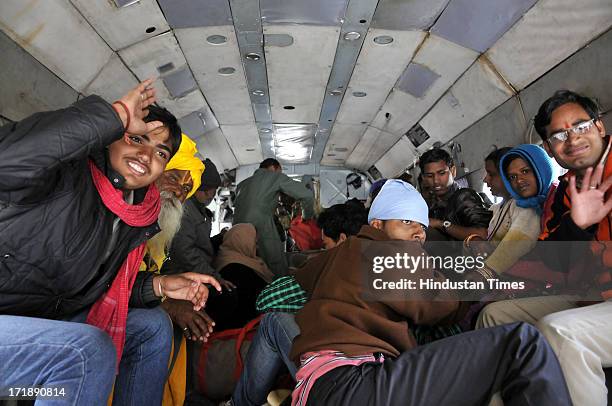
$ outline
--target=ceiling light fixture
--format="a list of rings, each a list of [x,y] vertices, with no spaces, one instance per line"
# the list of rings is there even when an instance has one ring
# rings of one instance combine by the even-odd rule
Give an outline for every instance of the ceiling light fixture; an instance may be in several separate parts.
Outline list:
[[[245,58],[251,61],[257,61],[261,59],[261,57],[259,54],[255,53],[249,53],[245,55]]]
[[[361,36],[362,35],[358,32],[353,31],[349,32],[344,35],[344,39],[348,41],[354,41],[360,38]]]
[[[341,88],[337,88],[331,91],[330,90],[330,95],[334,96],[338,96],[342,95],[343,91],[343,89]]]
[[[373,41],[377,44],[382,45],[386,45],[391,43],[394,41],[393,37],[386,35],[383,35],[375,37]]]
[[[252,94],[256,96],[265,96],[265,92],[262,90],[255,90],[251,92],[253,93]]]

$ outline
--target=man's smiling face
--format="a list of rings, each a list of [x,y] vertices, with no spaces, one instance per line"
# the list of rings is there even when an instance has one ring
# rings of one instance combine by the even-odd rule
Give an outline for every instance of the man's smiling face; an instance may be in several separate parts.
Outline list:
[[[171,145],[169,141],[169,130],[165,127],[161,127],[144,135],[137,135],[125,134],[123,138],[113,143],[109,146],[109,154],[111,167],[126,179],[124,189],[138,189],[149,185],[155,181],[160,177],[166,166],[171,155]]]

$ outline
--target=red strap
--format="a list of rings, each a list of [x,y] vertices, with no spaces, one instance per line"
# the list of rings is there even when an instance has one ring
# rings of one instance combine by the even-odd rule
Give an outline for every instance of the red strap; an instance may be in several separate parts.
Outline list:
[[[259,323],[263,315],[261,315],[247,323],[241,330],[236,340],[235,348],[236,360],[236,364],[234,372],[234,379],[237,380],[239,379],[243,369],[244,365],[241,354],[240,350],[248,332],[255,330],[255,328]]]

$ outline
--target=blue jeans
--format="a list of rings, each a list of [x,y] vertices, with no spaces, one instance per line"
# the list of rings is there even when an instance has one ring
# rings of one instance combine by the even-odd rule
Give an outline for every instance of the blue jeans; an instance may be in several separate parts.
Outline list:
[[[169,360],[173,336],[172,322],[166,312],[159,307],[151,309],[135,308],[129,308],[126,330],[126,339],[113,394],[113,405],[161,405],[163,395],[164,385],[167,379]],[[70,321],[84,323],[90,309],[69,317]]]
[[[48,388],[64,389],[65,396],[36,401],[36,405],[104,405],[108,398],[115,376],[116,352],[110,337],[99,329],[88,325],[35,318],[11,316],[0,316],[0,396],[4,397],[10,395],[9,388],[39,385]]]
[[[245,360],[243,371],[232,396],[233,404],[237,406],[250,405],[258,406],[265,403],[268,395],[274,384],[279,373],[286,367],[294,378],[297,368],[289,356],[293,340],[300,332],[294,314],[286,313],[272,312],[264,315],[261,321],[257,332],[252,342]]]
[[[172,338],[172,329],[169,317],[162,309],[130,309],[128,314],[126,340],[118,374],[115,378],[116,366],[116,353],[110,337],[98,328],[84,324],[89,309],[62,321],[12,316],[0,316],[0,394],[5,396],[7,387],[40,385],[65,388],[66,396],[58,402],[53,400],[38,400],[36,405],[105,405],[115,381],[113,405],[160,405],[166,378]]]

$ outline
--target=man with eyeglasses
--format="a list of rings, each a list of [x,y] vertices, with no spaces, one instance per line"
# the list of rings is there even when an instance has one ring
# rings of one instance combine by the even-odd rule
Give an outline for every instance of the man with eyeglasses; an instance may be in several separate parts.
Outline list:
[[[595,284],[603,301],[587,302],[576,296],[554,296],[530,298],[499,302],[486,307],[480,315],[477,325],[486,327],[516,321],[524,321],[534,324],[546,337],[557,354],[565,376],[573,403],[577,405],[604,405],[608,402],[603,368],[612,366],[612,276],[612,246],[610,242],[612,223],[612,159],[610,159],[611,137],[605,133],[598,106],[593,100],[570,91],[560,90],[544,102],[535,118],[535,127],[544,142],[544,148],[568,173],[560,178],[560,183],[555,193],[545,205],[552,207],[544,221],[545,226],[539,240],[547,241],[592,241],[590,251],[579,260],[595,265]],[[563,258],[576,257],[576,252],[557,252],[555,256]]]

